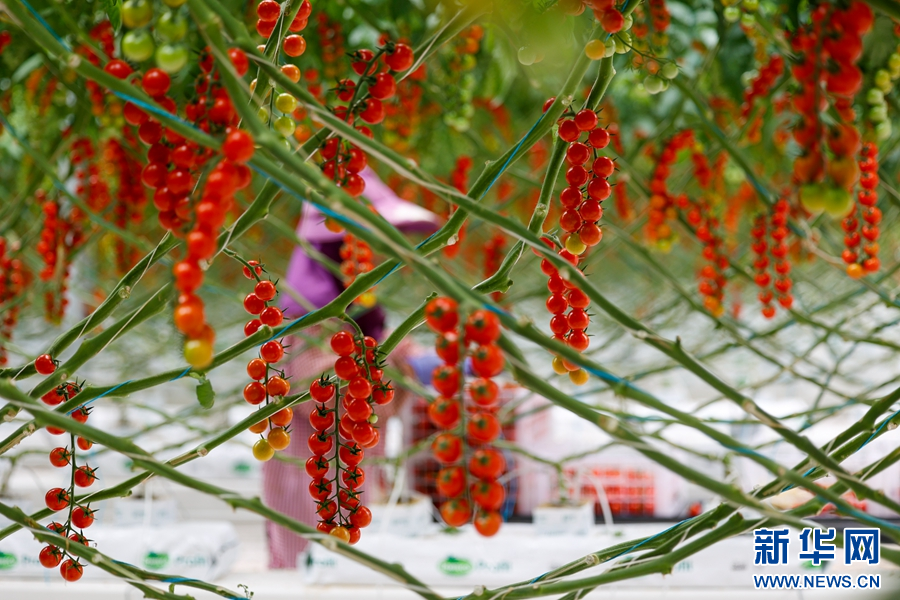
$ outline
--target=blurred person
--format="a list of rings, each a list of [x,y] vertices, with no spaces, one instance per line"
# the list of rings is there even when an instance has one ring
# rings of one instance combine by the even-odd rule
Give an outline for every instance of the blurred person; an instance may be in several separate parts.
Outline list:
[[[309,478],[302,464],[310,455],[306,441],[313,431],[308,418],[314,403],[306,402],[294,407],[294,417],[291,425],[292,443],[282,454],[301,460],[294,462],[271,460],[263,464],[263,498],[267,506],[312,526],[317,524],[316,503],[308,493]],[[298,246],[292,255],[286,276],[288,287],[303,297],[306,306],[322,308],[344,291],[344,281]],[[361,174],[366,183],[364,195],[387,221],[404,232],[432,232],[438,228],[438,215],[401,199],[367,167]],[[318,325],[303,330],[288,341],[290,361],[285,370],[295,383],[308,385],[312,379],[332,370],[336,357],[327,344],[331,334]],[[337,265],[341,262],[339,251],[345,234],[329,231],[324,224],[324,215],[309,203],[305,203],[297,231],[298,237],[310,243],[313,248]],[[269,567],[273,569],[296,568],[298,555],[306,549],[309,541],[285,528],[267,521],[266,528],[269,551]],[[419,353],[409,338],[402,341],[385,360],[388,365],[411,377],[424,370],[413,366]],[[353,317],[364,334],[382,342],[385,338],[385,310],[376,304]],[[398,412],[410,393],[394,381],[395,397],[391,404],[374,406],[381,425]],[[286,316],[295,319],[308,310],[288,295],[283,307]],[[366,450],[367,457],[384,455],[384,437],[376,447]],[[322,347],[305,343],[304,339],[322,339]]]

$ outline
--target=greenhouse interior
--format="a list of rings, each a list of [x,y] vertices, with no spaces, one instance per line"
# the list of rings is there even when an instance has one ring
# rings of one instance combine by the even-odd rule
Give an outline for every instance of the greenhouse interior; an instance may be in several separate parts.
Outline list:
[[[900,597],[900,239],[889,226],[900,213],[900,1],[877,0],[4,0],[0,10],[0,600],[240,600],[337,599],[876,600]]]

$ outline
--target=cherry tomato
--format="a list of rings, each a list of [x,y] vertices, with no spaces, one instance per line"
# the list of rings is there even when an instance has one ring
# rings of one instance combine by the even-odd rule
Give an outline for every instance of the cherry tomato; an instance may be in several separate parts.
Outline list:
[[[247,373],[250,378],[256,380],[261,380],[265,378],[267,373],[267,363],[261,359],[257,358],[250,360],[247,366]]]
[[[348,387],[348,391],[351,396],[358,399],[366,400],[372,395],[372,386],[370,382],[363,377],[355,377],[349,381]]]
[[[311,456],[307,461],[305,466],[307,474],[314,479],[323,477],[328,474],[330,466],[328,460],[322,456]]]
[[[456,365],[459,361],[459,356],[460,346],[458,336],[455,331],[449,331],[438,334],[435,347],[437,355],[448,365]]]
[[[270,419],[273,425],[280,427],[286,427],[290,425],[293,419],[293,413],[292,409],[288,407],[280,410],[271,417]]]
[[[434,369],[432,376],[432,386],[441,394],[448,397],[452,397],[458,393],[460,388],[460,373],[458,367],[447,365],[442,365]]]
[[[475,374],[481,377],[493,377],[497,375],[502,371],[505,361],[503,354],[497,346],[492,344],[478,346],[472,354],[472,369]]]
[[[366,400],[347,396],[345,399],[344,406],[351,420],[355,422],[367,422],[369,418],[373,413],[372,407]]]
[[[342,445],[339,450],[339,458],[344,465],[348,467],[354,467],[362,461],[364,456],[364,450],[359,445],[355,443],[351,445]]]
[[[252,448],[253,457],[262,462],[270,460],[274,455],[275,451],[265,439],[259,439],[254,444]]]
[[[53,511],[58,511],[68,507],[70,499],[68,491],[62,488],[54,488],[45,493],[45,502],[48,508]]]
[[[322,502],[332,495],[333,488],[332,483],[322,478],[318,478],[312,480],[309,484],[309,492],[312,498],[319,502]]]
[[[56,369],[57,363],[49,354],[42,354],[36,358],[34,362],[35,370],[42,375],[47,375],[52,374]]]
[[[291,439],[290,434],[283,428],[272,428],[268,434],[266,439],[272,449],[276,451],[280,451],[285,449],[289,446]]]
[[[264,385],[257,380],[247,384],[242,392],[245,400],[252,405],[257,405],[263,402],[266,398],[266,389]]]
[[[442,433],[436,437],[432,443],[431,449],[433,454],[438,461],[444,464],[451,464],[456,462],[462,457],[462,443],[458,436],[447,433]]]
[[[46,568],[54,568],[58,566],[62,560],[63,554],[60,549],[51,545],[47,545],[39,552],[39,562]]]
[[[320,380],[315,380],[310,386],[310,394],[315,401],[322,403],[329,401],[334,397],[335,389],[334,385],[321,378]]]
[[[284,355],[284,349],[280,342],[272,340],[262,345],[260,349],[260,355],[262,359],[268,363],[274,363],[280,361]]]
[[[279,376],[274,376],[269,378],[266,384],[266,390],[269,396],[284,396],[288,394],[290,390],[290,383],[285,379]]]
[[[311,452],[315,455],[326,455],[333,447],[334,441],[333,437],[317,432],[310,435],[308,439],[308,446]]]
[[[467,432],[471,440],[477,443],[487,443],[496,439],[499,435],[501,428],[499,421],[495,415],[485,412],[476,412],[467,423]]]
[[[365,475],[363,470],[359,466],[355,466],[341,471],[341,479],[346,487],[351,490],[356,490],[360,488],[365,480]]]
[[[352,525],[358,528],[365,528],[371,523],[372,515],[371,510],[364,506],[359,506],[351,513],[348,519]]]
[[[476,515],[474,521],[474,525],[479,534],[486,537],[490,537],[496,534],[499,530],[502,524],[502,517],[498,511],[479,511]]]
[[[319,432],[323,432],[333,427],[335,420],[335,414],[333,410],[328,409],[323,405],[317,405],[310,413],[309,420],[312,427]]]
[[[79,487],[90,487],[96,480],[95,470],[87,466],[82,466],[77,468],[74,474],[74,478],[75,484]]]
[[[499,339],[500,333],[500,322],[498,316],[493,312],[485,309],[482,309],[472,312],[466,322],[465,329],[466,342],[484,345],[492,343]]]
[[[62,576],[66,581],[73,582],[79,580],[83,574],[83,566],[75,560],[67,559],[60,565],[60,572]]]
[[[331,348],[338,356],[348,356],[354,353],[356,349],[356,344],[351,334],[346,331],[340,331],[333,335],[330,341]]]
[[[489,511],[495,511],[500,509],[505,499],[505,491],[502,485],[494,481],[479,481],[471,486],[471,497],[474,503],[484,510]]]
[[[87,528],[93,524],[95,511],[87,507],[83,507],[79,506],[74,509],[72,516],[72,525],[77,528],[82,529]]]
[[[440,509],[440,513],[442,518],[447,525],[451,527],[459,527],[467,523],[471,517],[471,508],[468,502],[465,498],[453,498],[441,504]]]
[[[372,392],[372,401],[379,405],[385,405],[390,403],[394,397],[394,390],[391,384],[380,384],[375,387]]]
[[[458,424],[460,417],[460,406],[458,401],[442,397],[440,397],[429,405],[428,410],[428,415],[433,424],[439,428],[444,429],[450,429],[454,427]]]
[[[503,472],[506,466],[505,461],[502,455],[498,450],[491,448],[483,448],[475,451],[472,455],[469,461],[469,472],[478,479],[491,480],[498,478]]]
[[[447,497],[455,497],[460,495],[466,490],[466,479],[465,470],[459,466],[444,467],[438,472],[436,482],[436,487],[439,493]]]
[[[458,310],[458,306],[455,300],[445,297],[437,297],[428,302],[425,309],[425,318],[426,322],[431,329],[436,332],[447,332],[453,330],[457,327],[459,319]]]
[[[360,369],[355,359],[351,356],[340,356],[335,362],[335,374],[342,380],[348,381],[356,377],[360,373]]]
[[[487,407],[494,405],[497,400],[499,393],[499,387],[496,382],[489,378],[479,378],[472,381],[469,386],[469,394],[473,401],[480,406]]]
[[[70,460],[70,451],[66,448],[58,447],[50,451],[50,461],[53,466],[58,467],[64,467],[68,465]]]
[[[371,424],[367,422],[355,422],[350,431],[353,440],[363,447],[366,447],[376,439],[377,432]]]

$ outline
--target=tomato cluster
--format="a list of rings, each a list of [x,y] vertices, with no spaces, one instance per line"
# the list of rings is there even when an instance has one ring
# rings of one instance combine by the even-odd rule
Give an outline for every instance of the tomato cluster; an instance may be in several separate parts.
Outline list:
[[[57,468],[71,467],[70,485],[65,488],[58,487],[50,489],[45,495],[45,505],[53,512],[69,509],[65,523],[52,522],[47,528],[74,542],[87,546],[91,542],[84,535],[84,530],[93,524],[96,511],[87,504],[80,504],[75,501],[75,487],[85,488],[90,486],[97,480],[96,469],[84,464],[78,465],[76,459],[76,449],[89,450],[94,444],[87,439],[70,434],[71,446],[57,447],[50,451],[49,456],[50,463]],[[78,558],[69,553],[68,545],[60,547],[48,544],[40,551],[39,560],[45,568],[55,568],[59,566],[62,577],[68,581],[77,581],[83,574],[83,567]],[[66,382],[41,397],[47,405],[55,406],[76,396],[81,390],[81,385],[76,382]],[[40,374],[56,367],[48,355],[43,355],[34,363]],[[81,424],[88,420],[91,410],[84,405],[73,410],[70,416]],[[66,433],[64,429],[48,426],[47,431],[55,436]]]
[[[813,10],[810,24],[797,30],[791,39],[791,48],[799,57],[790,70],[801,90],[792,97],[792,106],[801,117],[792,135],[804,152],[795,159],[793,175],[796,183],[802,185],[801,200],[807,209],[815,213],[824,209],[834,216],[844,216],[853,204],[849,193],[859,176],[855,156],[859,148],[860,135],[853,123],[856,118],[852,100],[862,86],[862,74],[856,63],[863,51],[862,36],[871,28],[874,18],[870,8],[864,2],[854,1],[845,10],[829,4],[821,4]],[[829,95],[832,100],[832,105],[840,120],[829,127],[826,144],[832,155],[830,161],[824,149],[825,125],[820,113],[828,107]],[[827,175],[829,183],[821,183]]]
[[[674,241],[674,232],[668,222],[676,217],[676,211],[673,198],[669,192],[666,181],[670,173],[671,165],[676,162],[678,152],[684,149],[693,147],[696,142],[692,130],[684,130],[675,134],[668,140],[659,154],[649,186],[651,194],[645,234],[648,241],[656,244],[663,249],[668,249]]]
[[[357,275],[369,272],[374,268],[372,251],[370,246],[364,241],[348,233],[344,237],[339,253],[341,260],[340,269],[345,278],[344,283],[347,287],[356,279]],[[367,308],[373,306],[376,301],[373,287],[356,298],[357,303]]]
[[[304,37],[297,34],[306,28],[312,9],[309,0],[303,0],[295,16],[287,27],[291,35],[286,35],[282,43],[282,49],[286,55],[293,57],[301,56],[306,48],[306,41]],[[257,33],[267,39],[272,35],[278,19],[281,14],[281,5],[274,0],[261,0],[257,6],[257,11],[258,20],[256,24]]]
[[[758,299],[762,305],[761,313],[770,320],[776,313],[776,308],[773,304],[774,298],[784,309],[790,309],[793,303],[793,297],[791,293],[792,281],[789,275],[791,266],[788,254],[789,248],[787,242],[789,232],[787,225],[790,209],[788,201],[782,197],[773,205],[769,214],[764,213],[757,216],[750,234],[754,240],[750,247],[756,257],[754,264],[754,281],[759,289]]]
[[[130,223],[142,223],[147,199],[141,180],[142,164],[135,158],[139,144],[128,126],[123,127],[122,142],[112,137],[104,147],[103,158],[106,163],[114,165],[115,171],[118,176],[118,183],[115,194],[115,204],[113,210],[116,225],[125,230]],[[128,247],[123,239],[117,237],[115,257],[119,273],[123,273],[139,260],[140,252],[138,248]]]
[[[316,404],[309,417],[314,432],[307,441],[312,455],[306,463],[306,470],[312,479],[309,486],[310,495],[317,502],[318,530],[338,538],[347,543],[354,544],[360,539],[361,529],[371,523],[371,511],[361,503],[360,496],[365,474],[360,465],[364,457],[364,451],[377,445],[381,436],[374,425],[377,421],[373,406],[389,404],[395,396],[391,383],[383,381],[383,372],[379,363],[377,341],[371,337],[355,337],[347,331],[340,331],[331,337],[330,346],[337,356],[334,367],[337,382],[324,375],[310,385],[310,394]],[[334,450],[332,457],[326,456]]]
[[[4,237],[0,237],[0,304],[3,308],[0,324],[0,368],[8,363],[8,358],[5,343],[11,341],[13,331],[18,321],[20,306],[16,299],[25,291],[27,280],[22,260],[12,257],[8,252],[7,242]]]
[[[36,247],[44,262],[44,267],[39,274],[43,282],[57,281],[59,286],[55,289],[47,289],[44,294],[45,308],[45,316],[48,321],[56,324],[60,323],[68,301],[65,297],[70,269],[69,257],[73,249],[83,241],[83,235],[79,227],[73,224],[78,215],[73,213],[78,209],[72,208],[67,216],[60,214],[60,204],[55,200],[48,199],[44,190],[36,190],[35,199],[40,202],[44,219],[39,241]]]
[[[767,63],[761,66],[756,77],[751,81],[749,86],[744,92],[744,101],[741,107],[741,116],[745,119],[755,117],[747,131],[747,139],[755,144],[760,141],[764,110],[759,110],[754,116],[754,109],[758,100],[768,100],[777,81],[782,75],[784,68],[784,60],[780,54],[773,54]]]
[[[500,336],[500,322],[495,313],[485,309],[472,311],[461,330],[457,303],[452,298],[438,297],[426,304],[425,315],[426,323],[437,334],[436,351],[444,364],[434,369],[431,383],[441,395],[428,406],[428,418],[442,431],[432,442],[432,453],[442,466],[437,475],[437,490],[447,498],[440,506],[441,516],[449,526],[458,527],[472,520],[472,503],[479,508],[473,519],[476,530],[482,535],[493,536],[503,522],[499,511],[505,498],[504,487],[497,481],[506,466],[502,454],[490,445],[500,435],[501,425],[497,416],[499,387],[493,379],[502,372],[505,358],[496,343]],[[471,357],[471,369],[476,377],[466,384],[460,362],[467,354]]]
[[[698,289],[703,298],[705,308],[717,318],[724,313],[724,293],[727,280],[724,273],[729,265],[729,260],[724,251],[724,241],[719,233],[720,225],[719,219],[713,215],[711,207],[706,199],[694,201],[683,194],[676,199],[676,205],[685,214],[685,219],[699,241],[703,246],[702,255],[706,263],[700,270]]]
[[[853,278],[859,278],[865,274],[877,271],[880,267],[878,238],[880,234],[879,224],[882,217],[881,210],[877,207],[878,163],[878,148],[874,142],[867,142],[862,145],[859,158],[860,180],[860,189],[857,196],[856,204],[850,214],[843,219],[841,225],[845,233],[844,242],[846,248],[842,254],[842,258],[847,265],[847,274]],[[860,229],[860,218],[865,222]]]
[[[251,405],[267,404],[275,399],[284,399],[290,391],[290,384],[283,371],[271,366],[284,358],[284,346],[278,340],[270,340],[261,345],[258,357],[249,361],[246,370],[249,377],[253,380],[243,388],[243,397]],[[253,335],[261,326],[279,327],[283,321],[283,313],[279,308],[270,304],[278,294],[276,284],[269,280],[260,278],[264,268],[256,261],[248,261],[242,272],[246,278],[255,281],[254,291],[247,295],[243,302],[244,309],[255,317],[244,325],[245,336]],[[268,429],[268,434],[256,441],[253,447],[253,455],[258,461],[269,461],[276,451],[284,450],[289,446],[291,439],[289,427],[293,418],[292,408],[285,407],[270,417],[252,425],[249,429],[252,433],[262,434]]]

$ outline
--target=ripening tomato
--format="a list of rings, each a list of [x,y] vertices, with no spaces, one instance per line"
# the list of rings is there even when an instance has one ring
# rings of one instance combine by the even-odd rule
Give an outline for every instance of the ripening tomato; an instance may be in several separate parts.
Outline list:
[[[474,503],[484,510],[489,511],[495,511],[500,509],[505,499],[505,491],[502,485],[495,481],[479,481],[471,486],[470,495]]]
[[[290,425],[292,421],[293,417],[293,413],[292,409],[288,407],[280,410],[271,417],[271,421],[273,425],[280,427],[286,427]]]
[[[252,448],[253,456],[259,461],[264,462],[270,460],[274,455],[275,451],[265,439],[259,439],[254,444]]]
[[[456,462],[462,457],[462,443],[458,436],[448,433],[442,433],[435,438],[431,447],[434,457],[443,464],[451,464]]]
[[[468,522],[471,517],[471,508],[468,502],[465,498],[453,498],[441,504],[440,509],[440,513],[442,518],[447,525],[451,527],[459,527]]]
[[[472,369],[475,374],[481,377],[493,377],[499,374],[503,369],[505,362],[504,356],[499,348],[493,344],[486,344],[476,348],[472,355]]]
[[[459,318],[458,311],[458,306],[455,300],[445,297],[437,297],[428,302],[425,309],[425,318],[426,322],[431,329],[438,333],[452,331],[457,327]]]
[[[498,478],[503,472],[506,466],[505,461],[502,455],[498,450],[491,448],[483,448],[475,451],[472,455],[469,461],[469,471],[475,478],[486,480],[492,480]]]
[[[284,428],[278,427],[270,430],[266,438],[266,440],[274,451],[279,451],[286,449],[290,444],[291,438],[289,433]]]
[[[474,525],[479,534],[486,537],[490,537],[496,534],[499,530],[502,524],[502,517],[498,511],[479,511],[476,515],[474,521]]]
[[[441,394],[448,397],[452,397],[458,393],[460,388],[460,373],[457,367],[449,365],[442,365],[434,369],[432,376],[432,386]]]
[[[438,472],[436,482],[436,487],[439,493],[447,497],[455,497],[460,495],[465,491],[466,481],[466,477],[464,469],[460,466],[444,467]]]
[[[439,428],[444,429],[450,429],[454,427],[458,424],[460,417],[460,405],[458,401],[443,397],[439,397],[428,406],[428,416],[432,423]]]

